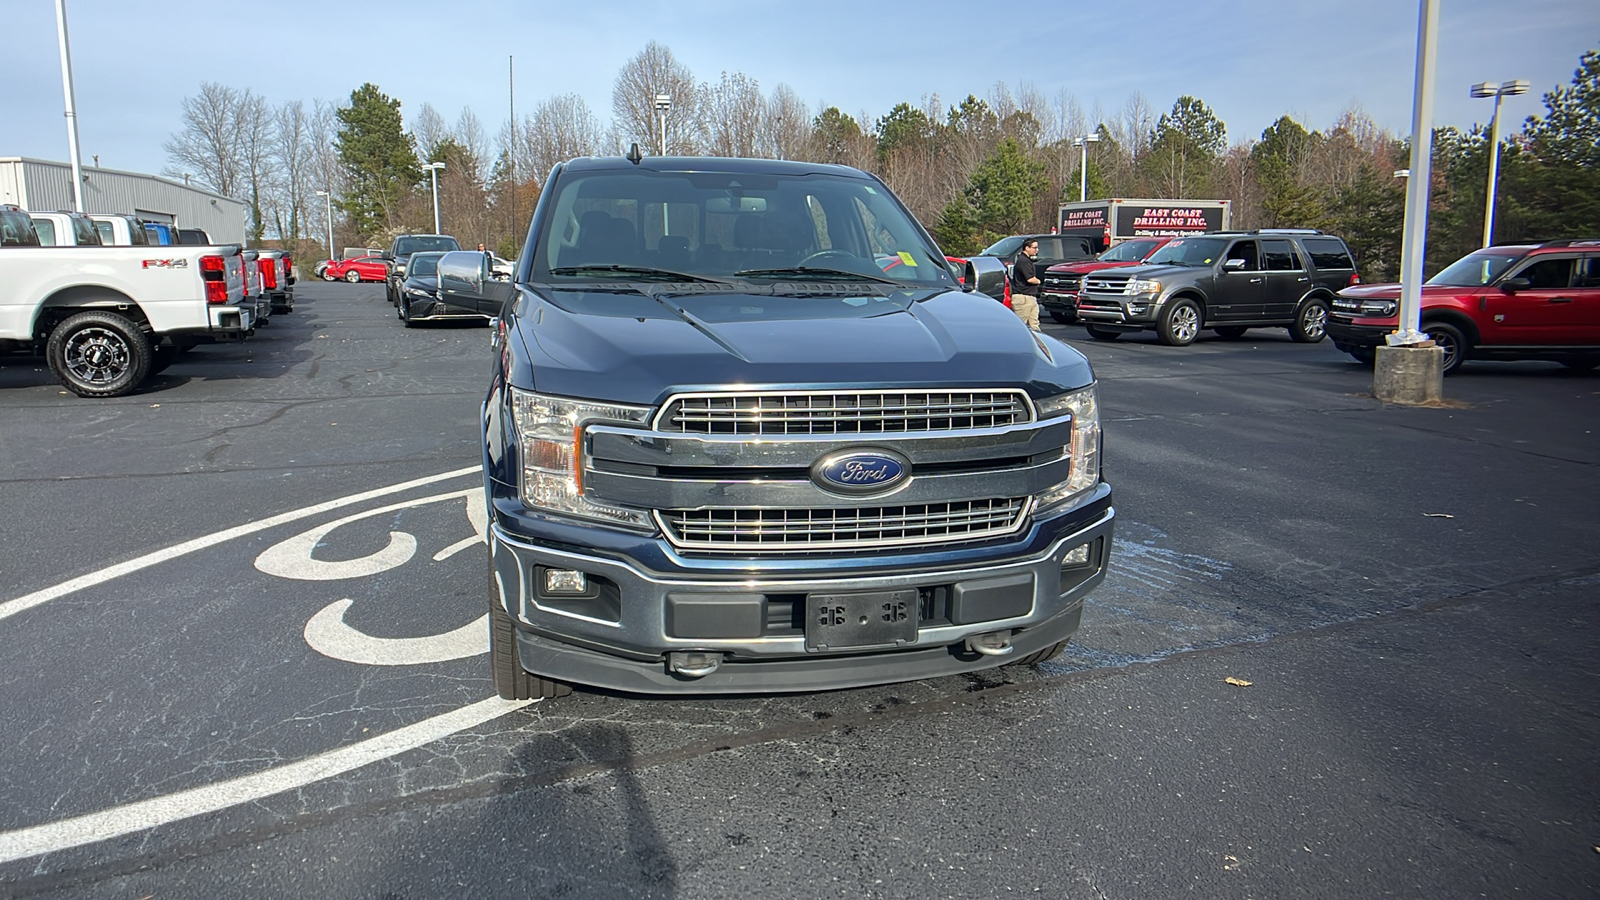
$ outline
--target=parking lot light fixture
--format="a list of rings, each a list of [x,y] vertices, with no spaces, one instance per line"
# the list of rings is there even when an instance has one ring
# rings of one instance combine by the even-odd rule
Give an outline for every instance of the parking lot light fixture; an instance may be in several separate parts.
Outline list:
[[[434,234],[442,234],[440,219],[438,192],[438,172],[446,168],[445,162],[427,163],[423,168],[430,172],[432,180],[432,189],[434,220]]]
[[[1072,140],[1073,146],[1082,148],[1080,160],[1080,202],[1086,201],[1087,167],[1087,143],[1097,142],[1101,140],[1101,135],[1097,131]]]
[[[661,124],[660,145],[660,154],[665,157],[667,150],[667,142],[666,138],[667,126],[667,114],[671,107],[672,97],[664,93],[657,93],[654,98],[655,108],[659,115]]]
[[[1475,98],[1494,98],[1494,107],[1490,127],[1488,175],[1482,245],[1486,247],[1491,246],[1496,192],[1499,146],[1499,118],[1503,96],[1525,94],[1530,86],[1528,81],[1519,79],[1500,83],[1484,82],[1472,85],[1471,96]]]

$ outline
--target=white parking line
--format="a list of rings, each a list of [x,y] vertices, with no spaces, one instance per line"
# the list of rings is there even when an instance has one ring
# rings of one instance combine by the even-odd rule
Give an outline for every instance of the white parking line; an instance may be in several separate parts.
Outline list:
[[[380,638],[363,633],[344,622],[344,614],[354,603],[346,598],[334,602],[313,615],[303,629],[304,639],[311,648],[330,658],[361,665],[382,666],[406,666],[430,664],[489,653],[489,630],[487,614],[455,630],[443,634],[409,638]]]
[[[50,823],[0,833],[0,864],[97,842],[260,799],[350,771],[484,723],[537,701],[507,701],[493,696],[477,703],[347,746],[261,772]]]
[[[424,485],[480,472],[480,466],[472,466],[334,500],[249,523],[172,546],[14,599],[0,604],[0,621],[63,596],[108,582],[114,579],[187,554],[221,544],[233,539],[363,501],[403,491]]]

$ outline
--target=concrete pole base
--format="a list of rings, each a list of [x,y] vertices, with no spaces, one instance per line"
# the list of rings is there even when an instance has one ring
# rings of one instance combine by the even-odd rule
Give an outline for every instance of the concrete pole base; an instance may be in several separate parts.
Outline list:
[[[1373,385],[1373,395],[1382,402],[1409,405],[1436,404],[1442,400],[1443,365],[1444,349],[1437,346],[1380,346],[1376,348]]]

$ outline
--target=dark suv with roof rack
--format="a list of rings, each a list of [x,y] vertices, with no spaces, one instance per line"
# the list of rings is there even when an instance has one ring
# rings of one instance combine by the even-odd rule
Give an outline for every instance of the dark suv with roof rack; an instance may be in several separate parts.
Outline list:
[[[1342,239],[1315,230],[1267,229],[1247,232],[1217,232],[1173,238],[1139,266],[1098,271],[1085,276],[1076,313],[1092,337],[1111,341],[1126,333],[1154,329],[1162,343],[1180,347],[1192,343],[1205,328],[1227,338],[1237,338],[1253,327],[1285,327],[1296,342],[1313,343],[1324,338],[1329,309],[1337,291],[1359,282],[1352,255]]]
[[[1497,245],[1475,251],[1438,273],[1422,287],[1420,328],[1444,349],[1444,373],[1454,372],[1466,359],[1545,359],[1584,371],[1600,366],[1600,239],[1555,240],[1535,245]],[[1327,329],[1336,347],[1364,363],[1372,363],[1376,346],[1398,328],[1399,284],[1380,284],[1348,288],[1335,299]]]

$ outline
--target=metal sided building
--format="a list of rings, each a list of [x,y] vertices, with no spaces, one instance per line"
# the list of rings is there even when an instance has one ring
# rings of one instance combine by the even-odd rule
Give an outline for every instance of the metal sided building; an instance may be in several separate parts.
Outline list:
[[[244,243],[247,217],[246,203],[159,176],[87,166],[82,169],[85,212],[92,214],[132,214],[148,221],[172,223],[181,228],[199,228],[205,230],[215,243]],[[0,203],[14,204],[29,211],[73,210],[71,164],[20,157],[0,157]]]

